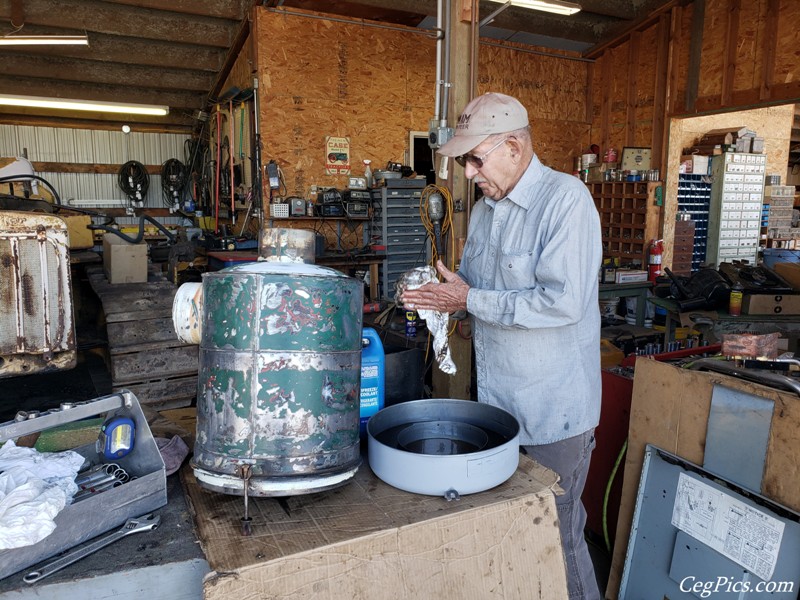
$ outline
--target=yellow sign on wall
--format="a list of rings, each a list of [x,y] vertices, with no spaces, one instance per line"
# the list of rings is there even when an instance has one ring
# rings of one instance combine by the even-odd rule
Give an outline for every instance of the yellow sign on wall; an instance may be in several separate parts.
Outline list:
[[[345,137],[340,137],[326,136],[326,174],[331,175],[349,175],[351,171],[350,164],[350,147],[349,138]]]

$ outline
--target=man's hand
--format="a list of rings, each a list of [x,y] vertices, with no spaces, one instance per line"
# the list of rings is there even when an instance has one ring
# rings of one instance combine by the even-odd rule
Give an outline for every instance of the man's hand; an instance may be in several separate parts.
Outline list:
[[[415,290],[406,290],[402,293],[401,300],[404,307],[410,310],[424,309],[450,313],[460,310],[466,310],[469,285],[456,274],[447,269],[440,259],[437,263],[437,269],[444,279],[442,283],[429,283]]]

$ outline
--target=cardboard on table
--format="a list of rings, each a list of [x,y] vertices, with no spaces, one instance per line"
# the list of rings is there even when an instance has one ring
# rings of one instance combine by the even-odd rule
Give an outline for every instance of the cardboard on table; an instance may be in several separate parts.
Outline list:
[[[351,482],[334,490],[282,499],[258,498],[249,500],[254,535],[242,538],[243,499],[201,489],[188,466],[181,471],[202,546],[212,570],[204,582],[204,597],[211,600],[278,598],[299,599],[347,599],[448,598],[547,599],[566,598],[566,575],[554,499],[557,475],[522,455],[519,469],[507,482],[493,489],[449,502],[442,498],[407,493],[387,485],[374,476],[365,460]]]
[[[646,444],[652,444],[696,464],[703,464],[707,429],[713,386],[716,384],[775,401],[775,409],[772,420],[762,484],[763,495],[796,511],[800,511],[800,399],[797,395],[746,381],[728,375],[684,369],[654,360],[636,360],[627,451],[618,523],[606,598],[617,598],[625,560]]]

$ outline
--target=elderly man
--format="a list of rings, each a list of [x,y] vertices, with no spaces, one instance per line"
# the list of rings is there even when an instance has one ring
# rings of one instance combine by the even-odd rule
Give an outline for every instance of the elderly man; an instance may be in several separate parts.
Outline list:
[[[504,94],[488,93],[469,102],[459,119],[454,137],[439,149],[441,155],[452,157],[484,194],[472,211],[466,243],[458,274],[450,272],[441,262],[436,266],[445,281],[405,291],[400,299],[406,307],[450,312],[465,310],[471,315],[478,382],[478,400],[507,410],[517,418],[521,426],[520,441],[522,451],[559,474],[565,494],[556,498],[566,564],[570,598],[600,598],[583,530],[587,516],[580,499],[584,487],[600,411],[600,321],[597,278],[602,256],[599,216],[587,188],[579,179],[543,166],[534,152],[527,112],[519,101]]]

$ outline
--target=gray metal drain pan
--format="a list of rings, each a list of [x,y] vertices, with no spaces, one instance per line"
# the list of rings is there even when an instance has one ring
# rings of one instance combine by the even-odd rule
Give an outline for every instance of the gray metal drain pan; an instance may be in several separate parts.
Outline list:
[[[440,495],[451,498],[487,490],[507,480],[517,468],[519,459],[519,425],[515,418],[507,412],[496,407],[471,401],[452,399],[426,399],[400,403],[383,409],[370,418],[367,426],[369,464],[374,473],[385,482],[402,490],[427,495]]]

